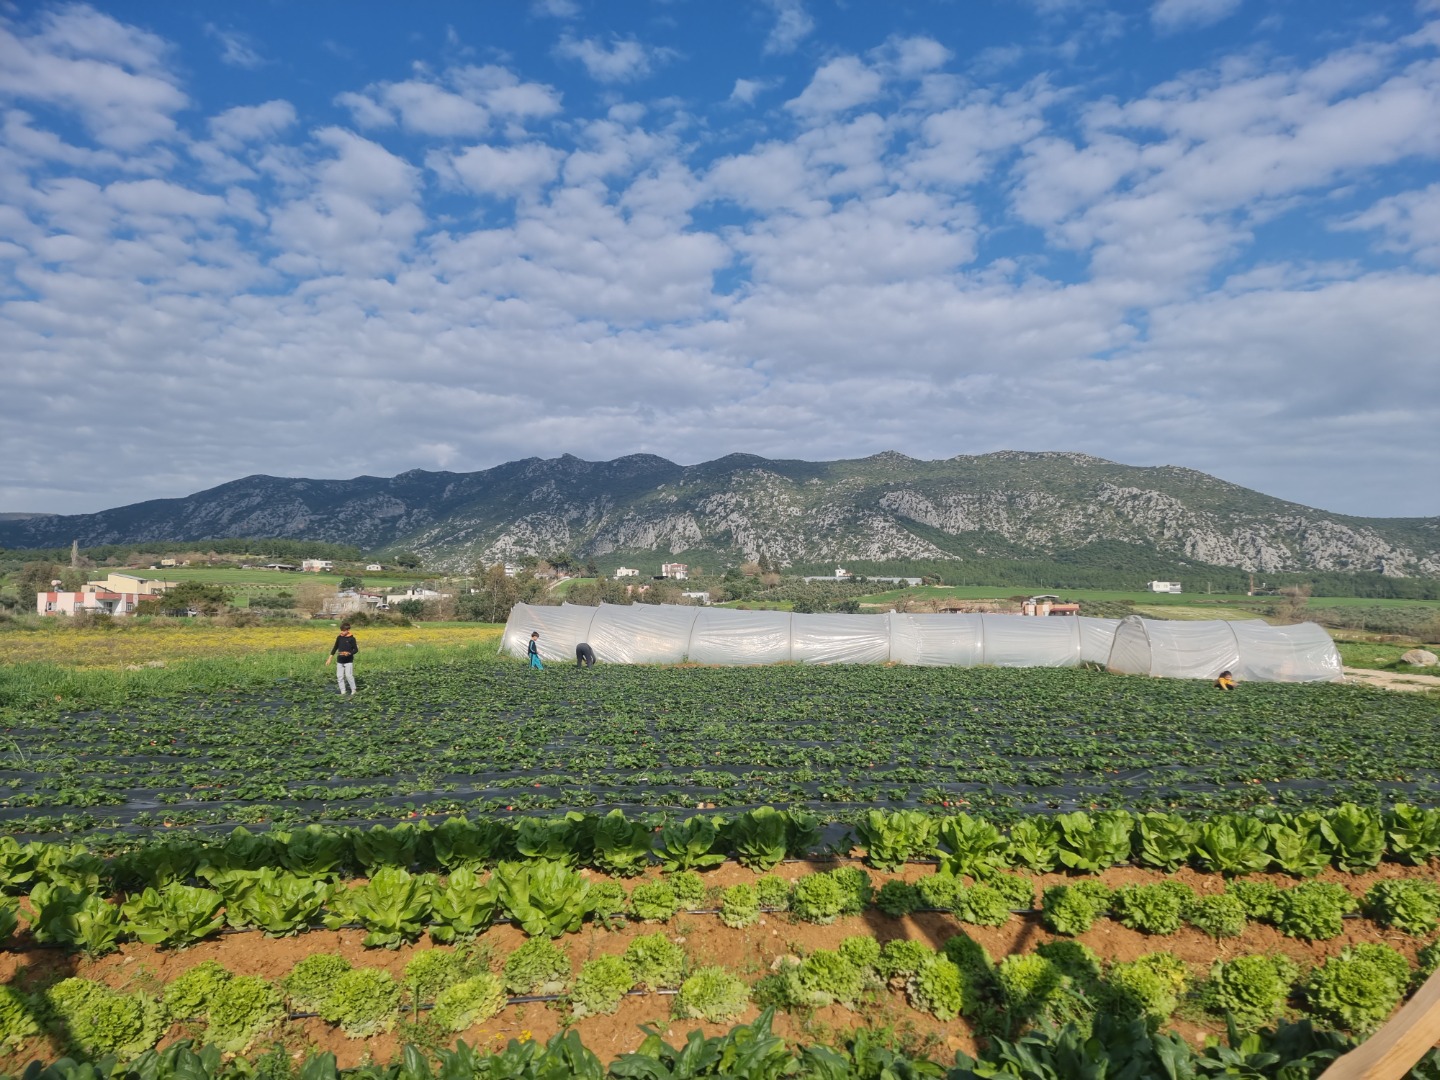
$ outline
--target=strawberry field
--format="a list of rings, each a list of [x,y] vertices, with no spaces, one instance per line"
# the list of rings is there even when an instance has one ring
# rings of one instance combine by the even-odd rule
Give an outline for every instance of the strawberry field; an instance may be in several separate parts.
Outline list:
[[[1094,808],[1204,812],[1272,806],[1297,809],[1349,801],[1374,807],[1397,799],[1432,806],[1440,789],[1440,736],[1434,700],[1419,695],[1387,695],[1340,685],[1250,685],[1228,696],[1200,683],[1129,678],[1076,670],[844,668],[699,669],[620,667],[532,672],[512,662],[468,662],[372,674],[355,700],[339,700],[326,682],[283,682],[255,692],[140,698],[99,711],[62,700],[0,713],[0,735],[9,750],[0,769],[0,832],[39,837],[81,832],[384,821],[434,814],[511,814],[618,807],[633,813],[673,814],[697,807],[799,806],[842,819],[868,807],[965,807],[997,816]]]
[[[605,1076],[1310,1076],[1377,1027],[1440,963],[1440,794],[1434,700],[1346,687],[1250,685],[1228,695],[1197,685],[1075,671],[852,668],[527,670],[515,663],[470,657],[372,673],[356,699],[340,701],[320,679],[93,704],[70,698],[3,712],[0,793],[0,1074],[39,1059],[30,1080],[112,1076],[383,1078]],[[1437,1055],[1413,1075],[1440,1076]]]

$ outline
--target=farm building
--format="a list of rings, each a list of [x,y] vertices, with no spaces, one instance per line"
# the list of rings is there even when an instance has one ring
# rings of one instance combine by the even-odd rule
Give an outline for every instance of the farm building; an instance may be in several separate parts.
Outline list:
[[[1086,663],[1107,664],[1112,670],[1195,678],[1213,678],[1228,667],[1243,678],[1258,681],[1316,681],[1340,678],[1339,658],[1327,634],[1317,626],[1271,627],[1263,623],[1242,623],[1231,639],[1233,654],[1192,635],[1198,649],[1190,667],[1165,664],[1166,646],[1154,645],[1149,653],[1128,643],[1121,668],[1112,660],[1121,626],[1131,626],[1125,637],[1159,627],[1145,642],[1180,641],[1191,626],[1204,628],[1211,624],[1159,623],[1132,617],[1123,621],[1076,616],[1058,619],[999,614],[924,615],[892,612],[880,615],[808,614],[665,605],[534,606],[518,603],[510,613],[500,651],[523,658],[531,631],[539,630],[541,658],[558,661],[573,657],[576,643],[587,641],[603,663],[695,663],[719,665],[870,663],[899,663],[921,666],[1075,667]]]

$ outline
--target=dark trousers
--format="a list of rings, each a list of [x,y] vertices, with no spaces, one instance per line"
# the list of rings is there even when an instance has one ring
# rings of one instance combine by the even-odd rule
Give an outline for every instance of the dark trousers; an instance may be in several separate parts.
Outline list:
[[[592,667],[595,663],[595,654],[592,647],[588,643],[582,642],[576,645],[576,666]]]

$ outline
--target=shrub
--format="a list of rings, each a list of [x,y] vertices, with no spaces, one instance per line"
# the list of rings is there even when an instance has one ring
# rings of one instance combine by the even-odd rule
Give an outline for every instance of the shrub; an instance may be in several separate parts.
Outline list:
[[[301,959],[281,981],[281,988],[297,1010],[318,1012],[329,997],[338,978],[353,969],[350,962],[337,954],[315,953]]]
[[[692,907],[702,902],[705,896],[706,887],[700,874],[693,870],[685,870],[667,875],[666,879],[669,883],[681,907]]]
[[[837,1004],[849,1009],[854,1008],[864,988],[865,982],[863,971],[840,953],[821,949],[804,958],[798,969],[797,976],[807,1004],[818,1006]]]
[[[957,910],[958,916],[962,922],[978,925],[995,927],[1003,925],[1011,919],[1010,902],[1001,892],[985,884],[978,884],[964,891]]]
[[[725,889],[722,895],[720,914],[721,921],[727,926],[733,928],[742,928],[753,924],[758,921],[760,912],[755,888],[745,883],[739,883]]]
[[[884,913],[892,917],[902,917],[916,910],[921,904],[920,894],[914,885],[898,880],[892,880],[884,883],[876,895],[875,906]]]
[[[876,965],[877,972],[886,979],[906,978],[918,972],[922,966],[936,955],[934,950],[920,940],[896,939],[887,942],[881,947]]]
[[[945,957],[936,955],[929,959],[907,982],[907,996],[913,1007],[928,1012],[942,1022],[948,1022],[958,1016],[966,1004],[963,989],[964,981],[960,968],[953,962]]]
[[[675,1015],[682,1019],[701,1019],[713,1022],[725,1022],[738,1017],[749,1001],[749,988],[739,977],[722,967],[711,966],[698,969],[685,980],[675,1001]]]
[[[771,874],[764,874],[756,879],[754,885],[757,901],[760,908],[781,911],[788,910],[790,905],[791,887],[787,881]]]
[[[1397,965],[1381,952],[1394,952],[1385,946],[1357,946],[1329,959],[1312,973],[1306,992],[1311,1012],[1320,1018],[1359,1035],[1369,1034],[1382,1024],[1399,1001],[1410,979],[1402,957]],[[1405,974],[1397,978],[1402,968]]]
[[[1424,934],[1433,931],[1440,920],[1440,887],[1431,881],[1416,879],[1399,879],[1378,882],[1370,888],[1365,897],[1365,911],[1380,925],[1395,928],[1411,934]]]
[[[857,935],[841,939],[837,951],[862,971],[878,971],[881,952],[880,943],[874,938],[867,935]]]
[[[498,1014],[507,1001],[500,979],[485,971],[442,990],[436,998],[432,1016],[441,1027],[450,1032],[459,1032]]]
[[[942,911],[954,911],[958,909],[965,888],[961,879],[950,873],[938,872],[920,878],[915,884],[923,906]]]
[[[468,973],[464,957],[459,953],[435,949],[417,950],[404,968],[404,981],[411,989],[417,1001],[428,1001],[441,991],[463,980]]]
[[[43,995],[49,1014],[72,1044],[91,1056],[110,1054],[133,1056],[154,1046],[167,1025],[163,1006],[150,995],[141,993],[120,993],[86,979],[71,976],[47,989]]]
[[[1292,960],[1282,955],[1248,955],[1228,961],[1217,961],[1212,967],[1209,980],[1201,994],[1201,1002],[1212,1012],[1231,1015],[1240,1027],[1257,1028],[1270,1022],[1280,1013],[1299,970]]]
[[[527,941],[516,949],[506,960],[503,969],[503,982],[506,990],[515,995],[549,994],[562,992],[571,973],[570,962],[564,952],[549,939],[536,938]]]
[[[635,937],[625,950],[624,961],[628,964],[635,982],[653,990],[678,988],[682,982],[685,963],[685,955],[681,947],[659,933]]]
[[[285,1017],[282,999],[272,983],[258,975],[234,977],[223,984],[210,1002],[206,1040],[224,1052],[235,1053],[243,1051],[262,1033],[278,1025]]]
[[[1108,911],[1112,894],[1109,888],[1098,882],[1083,882],[1073,885],[1058,885],[1046,889],[1042,897],[1042,921],[1047,928],[1058,934],[1074,936],[1088,931],[1095,920]]]
[[[664,922],[673,917],[679,909],[679,903],[674,890],[668,882],[658,880],[637,884],[630,894],[630,912],[637,918],[643,921]]]
[[[1185,919],[1202,932],[1216,939],[1237,937],[1243,934],[1247,924],[1245,904],[1231,892],[1197,896],[1185,906]]]
[[[215,960],[206,960],[194,966],[170,982],[163,991],[163,1000],[168,1016],[174,1020],[205,1019],[210,1011],[211,1002],[222,987],[233,978],[232,974]]]
[[[335,979],[332,991],[317,1011],[326,1021],[340,1026],[345,1035],[352,1038],[368,1037],[389,1030],[395,1019],[400,1005],[401,989],[388,972],[374,967],[348,970]]]
[[[1126,885],[1117,890],[1112,901],[1112,912],[1124,926],[1149,934],[1173,934],[1181,928],[1182,914],[1187,902],[1194,899],[1193,891],[1189,887],[1177,882],[1167,881],[1148,885]]]
[[[1177,1006],[1187,980],[1187,972],[1183,962],[1170,953],[1160,952],[1141,957],[1135,960],[1112,965],[1101,985],[1101,998],[1108,1012],[1123,1019],[1142,1020],[1153,1030],[1169,1018]]]
[[[852,895],[839,880],[829,873],[813,873],[800,878],[795,884],[790,903],[792,913],[801,920],[822,925],[832,923],[841,915],[852,900]]]
[[[611,955],[584,961],[576,978],[571,997],[572,1011],[576,1017],[614,1014],[625,994],[633,988],[635,981],[631,968],[621,957]]]
[[[1278,891],[1274,903],[1273,922],[1284,935],[1308,940],[1327,940],[1340,935],[1343,930],[1343,916],[1355,908],[1355,900],[1343,887],[1332,883],[1307,882],[1292,888]]]
[[[40,1033],[40,1028],[35,1018],[32,1005],[28,997],[10,985],[0,984],[0,1054],[16,1050],[28,1039]]]

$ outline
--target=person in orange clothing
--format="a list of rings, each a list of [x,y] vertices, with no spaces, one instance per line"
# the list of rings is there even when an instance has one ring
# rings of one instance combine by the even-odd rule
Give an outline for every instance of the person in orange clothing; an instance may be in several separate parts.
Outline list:
[[[1221,672],[1214,682],[1213,687],[1224,690],[1232,690],[1236,687],[1237,683],[1233,677],[1231,671],[1227,669]]]

